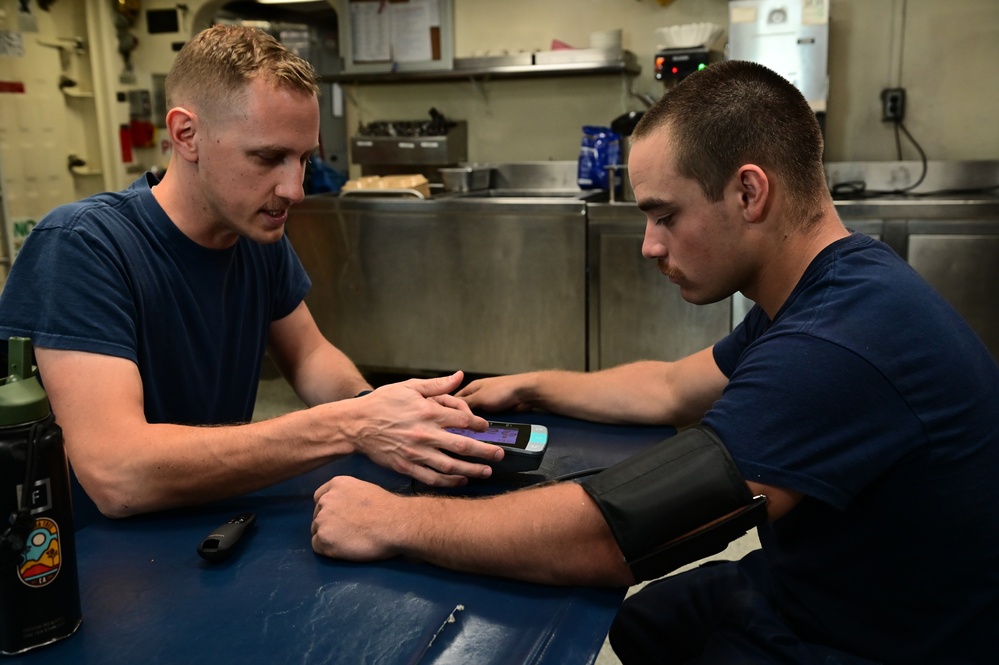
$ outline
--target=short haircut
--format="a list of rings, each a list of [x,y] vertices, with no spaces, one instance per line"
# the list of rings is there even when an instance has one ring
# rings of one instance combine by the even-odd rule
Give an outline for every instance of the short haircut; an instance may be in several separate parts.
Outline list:
[[[743,61],[725,61],[710,66],[689,76],[662,96],[642,117],[633,134],[633,140],[640,140],[662,129],[669,129],[675,169],[682,176],[695,180],[710,201],[721,201],[724,188],[743,164],[754,163],[783,184],[792,215],[800,225],[806,226],[819,218],[823,201],[828,195],[823,163],[823,140],[820,127],[814,113],[800,91],[784,78],[761,64]]]
[[[247,85],[254,79],[262,79],[276,87],[317,95],[319,91],[315,71],[308,62],[289,51],[273,37],[259,29],[237,25],[215,25],[200,32],[180,50],[166,78],[165,91],[168,110],[177,106],[192,105],[200,112],[212,112],[232,106],[245,91]]]

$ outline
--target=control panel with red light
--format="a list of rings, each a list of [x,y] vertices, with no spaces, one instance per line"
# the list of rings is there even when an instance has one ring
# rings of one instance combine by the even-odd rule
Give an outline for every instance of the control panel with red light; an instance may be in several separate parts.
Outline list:
[[[695,48],[677,48],[660,50],[655,54],[654,71],[656,80],[677,82],[693,72],[703,69],[714,62],[721,60],[720,52],[701,47]]]

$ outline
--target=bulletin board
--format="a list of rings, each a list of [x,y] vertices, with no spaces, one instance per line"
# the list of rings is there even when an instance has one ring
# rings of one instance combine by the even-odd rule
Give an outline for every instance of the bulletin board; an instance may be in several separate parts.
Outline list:
[[[447,70],[453,69],[453,0],[340,0],[339,26],[345,73],[368,73],[414,71]]]

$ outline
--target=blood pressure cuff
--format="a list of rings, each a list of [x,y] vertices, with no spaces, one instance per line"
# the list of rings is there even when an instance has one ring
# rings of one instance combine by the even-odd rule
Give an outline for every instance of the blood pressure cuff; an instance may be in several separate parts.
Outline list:
[[[599,507],[636,579],[640,581],[662,576],[681,566],[724,550],[730,542],[766,520],[766,496],[753,497],[725,446],[711,428],[700,425],[685,430],[587,479],[581,485]]]

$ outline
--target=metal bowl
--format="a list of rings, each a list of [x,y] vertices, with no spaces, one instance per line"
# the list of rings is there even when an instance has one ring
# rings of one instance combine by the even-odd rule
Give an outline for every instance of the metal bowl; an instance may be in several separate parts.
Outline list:
[[[441,175],[445,191],[454,192],[464,192],[488,189],[491,184],[492,167],[479,165],[469,165],[465,166],[440,168],[439,171]]]

